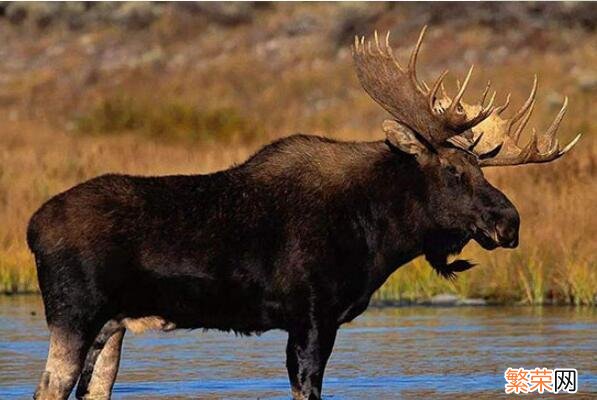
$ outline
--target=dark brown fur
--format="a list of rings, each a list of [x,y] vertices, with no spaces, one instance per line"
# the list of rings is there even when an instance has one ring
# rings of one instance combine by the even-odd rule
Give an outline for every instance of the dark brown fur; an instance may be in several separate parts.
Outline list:
[[[36,258],[39,281],[49,326],[73,336],[80,345],[70,350],[68,362],[79,361],[64,378],[54,370],[38,392],[38,398],[45,398],[54,381],[61,381],[60,397],[67,397],[75,383],[71,371],[82,371],[86,355],[89,360],[83,372],[89,383],[99,353],[88,357],[88,349],[101,349],[113,334],[104,327],[108,321],[116,321],[117,333],[136,318],[157,318],[163,328],[211,328],[248,334],[273,329],[288,330],[287,367],[295,398],[320,398],[323,373],[338,327],[364,311],[372,295],[398,267],[423,253],[440,272],[449,267],[444,260],[474,237],[489,249],[499,245],[486,233],[506,225],[509,233],[500,238],[511,244],[517,239],[518,216],[510,202],[484,179],[475,159],[461,150],[447,148],[418,157],[404,153],[389,142],[349,143],[298,134],[266,146],[242,165],[209,175],[150,177],[107,175],[92,179],[50,199],[32,217],[28,232],[28,242]],[[88,389],[84,382],[77,394],[83,397]],[[117,367],[103,365],[110,375]],[[120,350],[117,339],[109,347]],[[48,364],[57,362],[50,354]]]

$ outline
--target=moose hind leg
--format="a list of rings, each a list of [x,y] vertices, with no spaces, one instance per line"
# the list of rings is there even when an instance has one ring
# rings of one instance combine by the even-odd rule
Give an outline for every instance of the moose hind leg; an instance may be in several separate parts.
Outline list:
[[[102,329],[88,352],[78,385],[76,395],[77,399],[109,399],[117,374],[119,366],[122,344],[125,332],[125,329],[118,321],[112,320],[107,323]]]
[[[337,331],[336,327],[325,328],[319,324],[307,329],[290,330],[287,346],[287,367],[289,378],[292,388],[292,395],[294,400],[319,400],[321,397],[321,393],[324,371],[333,347]]]
[[[39,400],[48,400],[67,399],[78,377],[82,367],[83,358],[87,350],[88,343],[82,335],[63,328],[50,326],[50,342],[48,356],[45,369],[43,373],[39,384],[34,395],[34,399]]]

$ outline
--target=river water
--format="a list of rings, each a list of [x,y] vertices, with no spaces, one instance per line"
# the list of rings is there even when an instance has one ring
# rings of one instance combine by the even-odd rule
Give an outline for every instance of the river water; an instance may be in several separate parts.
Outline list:
[[[504,394],[504,370],[509,367],[577,368],[579,391],[575,398],[597,398],[597,309],[560,307],[458,307],[454,308],[408,307],[404,308],[372,308],[355,320],[341,329],[326,372],[323,395],[327,399],[475,399],[515,398]],[[139,335],[128,333],[125,337],[122,364],[113,395],[113,399],[286,399],[290,398],[284,360],[286,333],[279,331],[266,332],[260,336],[240,337],[227,333],[197,330],[165,333],[150,332]],[[48,344],[41,300],[38,296],[0,296],[0,400],[30,398],[44,365]],[[540,398],[536,393],[526,398]],[[559,394],[556,398],[571,396]]]

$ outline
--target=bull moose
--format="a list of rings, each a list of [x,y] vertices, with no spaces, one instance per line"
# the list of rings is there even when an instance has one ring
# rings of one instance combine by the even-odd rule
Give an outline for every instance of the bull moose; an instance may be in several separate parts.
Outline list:
[[[249,335],[273,329],[287,330],[286,363],[293,399],[320,399],[325,368],[339,327],[365,311],[373,294],[398,267],[423,254],[437,273],[449,278],[474,266],[466,260],[447,261],[449,255],[457,255],[472,238],[487,250],[518,246],[519,215],[514,205],[485,179],[481,167],[545,163],[559,158],[577,143],[579,136],[561,150],[555,135],[567,107],[567,100],[548,130],[541,136],[534,135],[526,146],[518,146],[519,138],[532,112],[537,86],[536,76],[528,101],[509,119],[500,117],[510,102],[495,107],[495,92],[487,102],[489,84],[477,106],[461,101],[472,74],[472,66],[454,98],[447,95],[442,83],[447,70],[430,87],[417,77],[415,65],[425,31],[424,27],[407,66],[400,66],[387,40],[356,38],[352,52],[357,75],[366,92],[394,117],[384,122],[385,140],[366,142],[343,142],[316,136],[294,135],[268,144],[239,166],[206,175],[143,177],[113,174],[96,177],[51,198],[31,217],[26,238],[35,258],[50,336],[48,359],[34,399],[66,399],[78,380],[77,398],[109,398],[118,370],[122,341],[126,330],[215,329]]]

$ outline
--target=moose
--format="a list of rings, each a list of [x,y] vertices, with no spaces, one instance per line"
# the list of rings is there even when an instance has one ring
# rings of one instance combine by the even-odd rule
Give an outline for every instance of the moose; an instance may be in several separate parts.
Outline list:
[[[34,257],[50,335],[49,354],[34,399],[67,399],[78,380],[76,398],[109,398],[118,372],[122,342],[126,331],[190,329],[214,329],[248,335],[275,329],[287,331],[286,364],[293,399],[320,399],[324,372],[339,328],[365,311],[373,294],[398,267],[422,255],[437,272],[448,279],[474,266],[467,260],[448,261],[449,256],[457,255],[471,239],[487,250],[518,246],[520,214],[507,197],[484,178],[482,167],[544,163],[558,159],[576,145],[580,134],[562,150],[555,135],[567,107],[567,99],[548,130],[522,146],[518,142],[533,109],[537,86],[536,76],[529,98],[511,118],[502,118],[511,96],[500,106],[494,105],[496,93],[487,102],[489,83],[478,105],[461,101],[473,72],[471,68],[453,98],[443,87],[444,71],[430,87],[417,77],[416,62],[426,29],[422,30],[406,67],[398,63],[387,37],[356,38],[351,50],[356,71],[363,89],[393,117],[383,122],[384,141],[348,142],[301,134],[280,139],[262,148],[242,164],[212,174],[147,177],[113,174],[96,177],[51,198],[31,217],[26,237]]]

